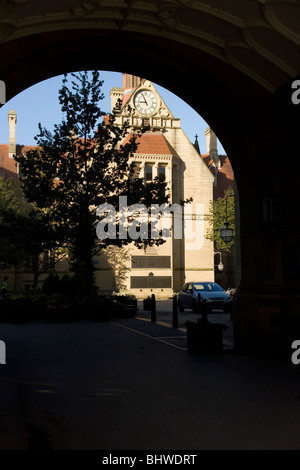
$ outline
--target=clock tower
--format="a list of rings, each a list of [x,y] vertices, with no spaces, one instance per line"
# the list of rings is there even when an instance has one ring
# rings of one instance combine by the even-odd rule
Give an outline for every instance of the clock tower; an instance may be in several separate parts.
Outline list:
[[[175,237],[175,231],[171,229],[171,235],[159,246],[148,246],[143,251],[131,244],[126,250],[120,248],[119,258],[128,273],[121,279],[114,278],[113,289],[122,289],[130,292],[138,298],[143,298],[154,293],[159,298],[167,298],[173,295],[173,290],[178,291],[185,282],[214,281],[214,258],[213,243],[204,237],[208,227],[206,216],[209,212],[210,202],[213,198],[213,175],[194,146],[188,139],[181,127],[180,118],[175,117],[152,82],[147,79],[123,73],[123,87],[111,89],[112,107],[116,98],[121,99],[122,106],[116,115],[115,125],[121,126],[125,123],[129,131],[122,144],[146,126],[145,132],[137,137],[137,150],[129,157],[134,169],[133,177],[142,179],[146,185],[157,179],[166,183],[171,205],[179,206],[183,200],[192,198],[191,203],[182,209],[180,216],[183,237]],[[101,287],[106,284],[107,270],[101,260],[96,276]],[[158,223],[172,227],[173,221],[171,213],[162,213]]]
[[[131,96],[134,91],[140,83],[141,82],[141,78],[130,74],[124,73],[123,76],[123,95],[122,106],[126,105],[125,104]]]

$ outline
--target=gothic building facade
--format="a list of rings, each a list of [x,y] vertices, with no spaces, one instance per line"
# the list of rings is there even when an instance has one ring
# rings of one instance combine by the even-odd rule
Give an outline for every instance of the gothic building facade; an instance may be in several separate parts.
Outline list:
[[[109,248],[109,256],[113,266],[112,271],[105,268],[108,258],[105,251],[96,262],[96,276],[99,285],[108,288],[113,284],[118,289],[124,289],[141,298],[153,293],[158,297],[168,297],[188,280],[214,281],[214,251],[212,242],[205,238],[207,227],[206,217],[209,212],[209,204],[213,197],[213,188],[214,176],[195,147],[188,139],[181,127],[180,119],[174,116],[151,82],[125,73],[123,88],[111,88],[111,104],[113,109],[118,99],[122,100],[122,108],[116,122],[120,126],[124,121],[128,121],[132,134],[143,126],[149,126],[149,130],[138,139],[139,145],[133,157],[137,176],[143,178],[146,184],[156,178],[166,181],[171,205],[181,209],[180,201],[192,198],[192,202],[183,208],[180,215],[181,235],[176,233],[173,216],[173,229],[163,245],[150,247],[142,251],[131,244],[121,249]],[[162,214],[162,224],[168,224],[168,214]],[[118,277],[118,269],[122,270]]]

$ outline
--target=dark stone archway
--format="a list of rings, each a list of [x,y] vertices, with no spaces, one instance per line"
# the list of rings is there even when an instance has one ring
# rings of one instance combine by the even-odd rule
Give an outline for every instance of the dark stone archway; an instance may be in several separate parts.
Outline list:
[[[274,92],[238,69],[208,53],[184,41],[180,42],[180,32],[175,40],[145,33],[116,29],[63,29],[48,32],[46,26],[42,32],[8,40],[0,45],[0,78],[7,84],[7,100],[29,86],[52,76],[71,71],[96,68],[104,70],[128,72],[148,78],[171,90],[192,106],[208,122],[220,139],[229,156],[235,173],[240,203],[241,279],[234,312],[235,345],[237,351],[250,353],[289,354],[292,340],[300,338],[300,249],[297,234],[298,177],[300,148],[298,136],[300,108],[291,102],[291,87],[292,79],[286,80]]]

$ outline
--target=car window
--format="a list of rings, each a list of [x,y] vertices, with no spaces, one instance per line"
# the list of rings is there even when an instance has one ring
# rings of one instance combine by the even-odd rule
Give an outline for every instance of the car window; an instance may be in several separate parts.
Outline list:
[[[187,286],[187,290],[192,290],[193,289],[192,284],[188,284]]]
[[[210,290],[215,291],[223,291],[223,288],[218,285],[219,284],[214,283],[210,283],[209,286],[210,286]]]
[[[214,283],[207,283],[205,287],[206,287],[205,290],[210,291],[223,291],[223,290],[218,284]]]
[[[205,286],[202,284],[196,283],[198,284],[194,284],[194,289],[197,290],[205,290]]]
[[[223,291],[223,290],[218,284],[211,282],[208,282],[204,283],[195,283],[194,285],[194,289],[198,291],[204,291],[208,292],[213,291]]]

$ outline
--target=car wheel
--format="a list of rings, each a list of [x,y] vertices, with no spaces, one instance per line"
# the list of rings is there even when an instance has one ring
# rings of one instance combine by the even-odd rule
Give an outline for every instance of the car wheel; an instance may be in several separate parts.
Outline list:
[[[184,307],[182,305],[180,300],[178,300],[178,308],[179,312],[184,312]]]

